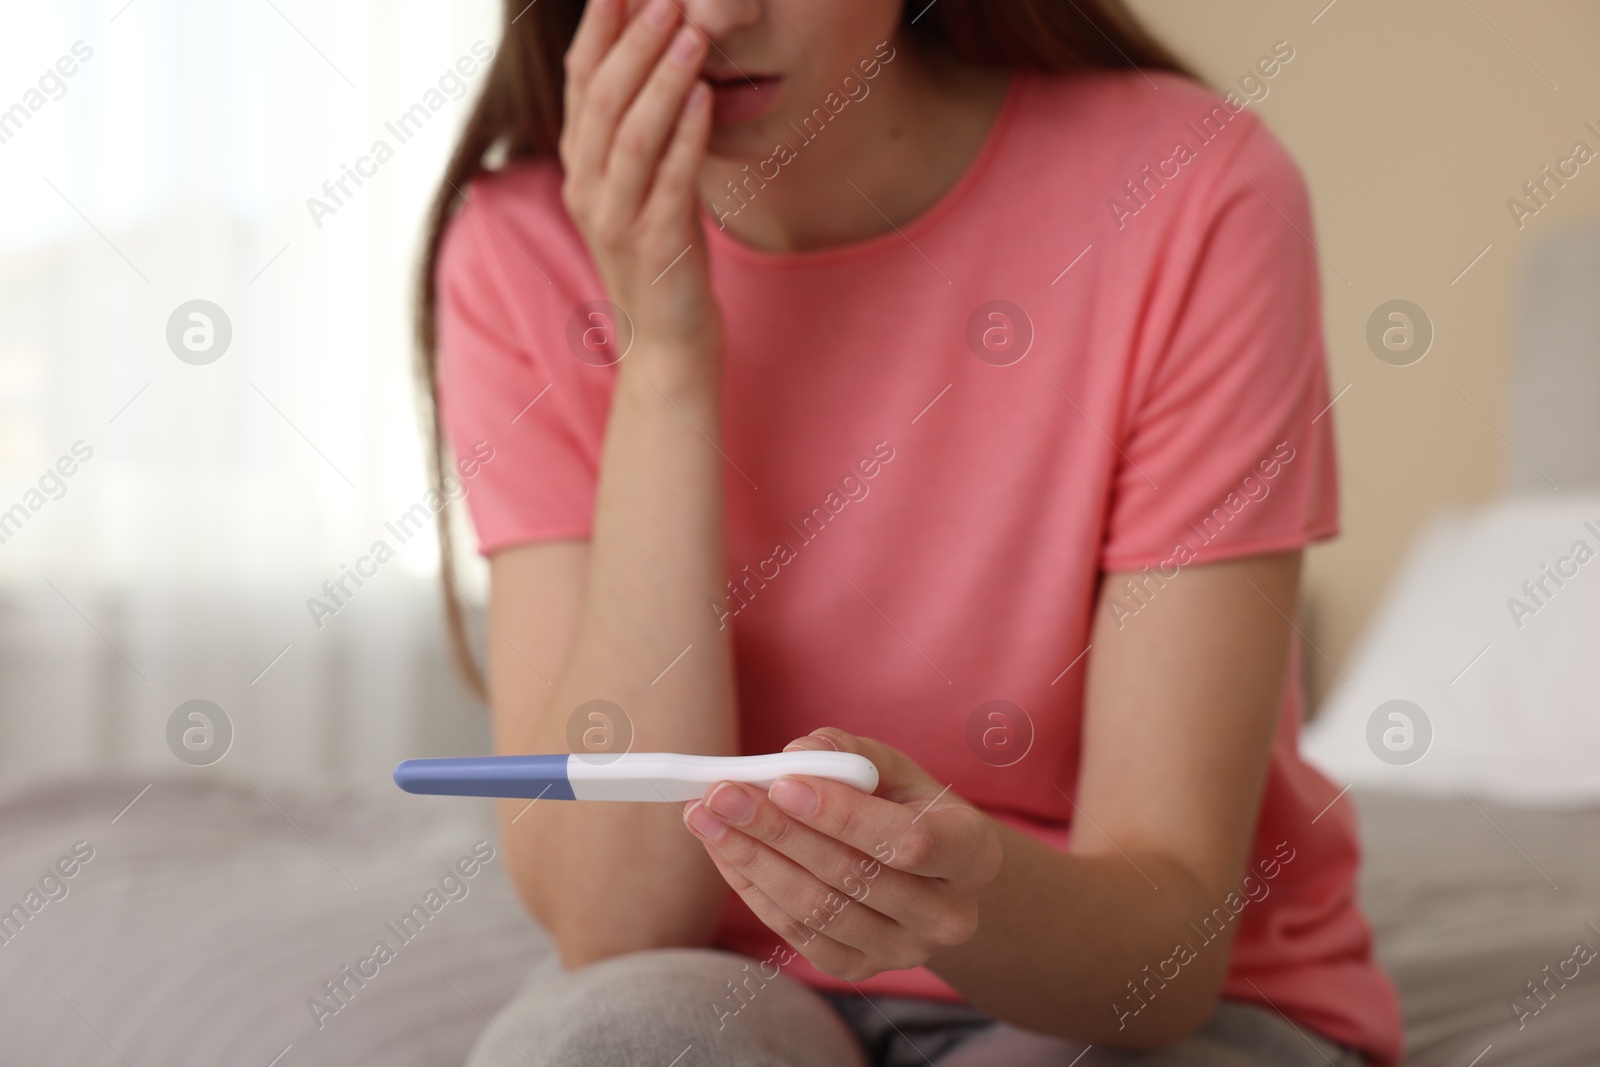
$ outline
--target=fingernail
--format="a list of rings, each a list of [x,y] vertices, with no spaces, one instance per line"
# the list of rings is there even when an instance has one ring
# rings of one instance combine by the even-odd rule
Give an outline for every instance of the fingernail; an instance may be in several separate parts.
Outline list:
[[[705,799],[705,804],[714,812],[733,823],[745,823],[755,814],[755,802],[750,796],[736,786],[725,783],[717,786]]]
[[[698,55],[700,42],[699,35],[694,29],[686,26],[679,31],[670,48],[670,55],[676,62],[686,65],[693,61]]]
[[[797,739],[785,746],[785,751],[815,751],[830,747],[822,738],[808,735]]]
[[[667,26],[676,10],[671,0],[651,0],[644,11],[643,18],[650,25],[658,29]]]
[[[798,817],[808,817],[815,813],[819,803],[817,795],[814,790],[796,778],[785,776],[776,780],[770,789],[769,794],[774,803],[787,812]]]
[[[685,821],[690,825],[691,829],[704,839],[715,842],[720,839],[726,831],[726,826],[702,804],[696,802],[685,809]]]

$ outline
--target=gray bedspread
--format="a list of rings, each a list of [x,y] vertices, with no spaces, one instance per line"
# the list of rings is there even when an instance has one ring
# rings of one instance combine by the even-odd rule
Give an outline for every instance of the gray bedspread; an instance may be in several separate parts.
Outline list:
[[[1600,1063],[1600,958],[1583,966],[1574,956],[1577,943],[1600,950],[1600,810],[1558,812],[1517,808],[1461,798],[1429,799],[1385,793],[1356,795],[1366,858],[1362,880],[1363,903],[1375,927],[1380,957],[1399,987],[1406,1022],[1410,1064],[1416,1067],[1467,1067],[1482,1053],[1476,1066],[1587,1067]],[[1540,987],[1543,1001],[1527,990],[1529,981]]]
[[[383,1064],[387,1067],[442,1067],[459,1064],[467,1048],[548,947],[509,891],[500,857],[475,866],[473,848],[494,840],[488,802],[349,793],[304,794],[201,780],[118,779],[35,786],[0,795],[0,911],[22,904],[26,919],[0,919],[0,1062],[8,1067],[217,1067]],[[1384,960],[1402,989],[1413,1065],[1517,1065],[1600,1064],[1600,962],[1586,967],[1521,1027],[1508,1003],[1571,957],[1579,940],[1599,948],[1600,872],[1600,812],[1549,813],[1384,795],[1357,796],[1369,857],[1363,889]]]
[[[0,909],[11,907],[80,840],[94,851],[66,883],[68,895],[46,904],[0,947],[0,1062],[7,1067],[292,1067],[375,1064],[397,1067],[454,1065],[548,947],[507,888],[487,801],[343,793],[308,794],[199,781],[157,781],[125,810],[149,779],[30,788],[0,800]],[[478,865],[472,850],[482,840],[497,848],[494,860]],[[392,959],[373,958],[379,941],[388,944]],[[328,994],[328,982],[342,983],[339,998]]]

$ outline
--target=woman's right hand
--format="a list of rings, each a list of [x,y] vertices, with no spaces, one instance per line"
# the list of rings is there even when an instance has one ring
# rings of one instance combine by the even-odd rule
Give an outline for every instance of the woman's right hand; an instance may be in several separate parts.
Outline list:
[[[566,58],[565,114],[559,152],[565,169],[564,202],[587,243],[611,299],[632,319],[634,349],[668,350],[714,372],[721,348],[721,317],[709,284],[704,234],[696,210],[697,184],[710,126],[712,93],[698,77],[708,44],[702,34],[684,22],[674,0],[646,0],[643,9],[629,19],[626,0],[589,0]]]

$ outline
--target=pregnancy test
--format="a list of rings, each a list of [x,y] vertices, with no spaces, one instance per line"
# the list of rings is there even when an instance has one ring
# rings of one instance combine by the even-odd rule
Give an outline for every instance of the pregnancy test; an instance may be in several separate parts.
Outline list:
[[[617,755],[565,754],[413,759],[400,762],[393,773],[396,784],[405,791],[421,794],[538,799],[655,802],[681,802],[700,798],[718,781],[737,781],[766,789],[781,775],[803,775],[846,783],[870,795],[879,784],[876,765],[858,754],[833,751],[798,751],[763,755],[720,757],[665,753],[629,753]]]

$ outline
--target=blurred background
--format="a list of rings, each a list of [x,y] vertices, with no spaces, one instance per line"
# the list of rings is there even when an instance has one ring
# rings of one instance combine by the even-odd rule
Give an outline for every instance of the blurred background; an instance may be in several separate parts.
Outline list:
[[[182,701],[205,697],[225,709],[243,738],[227,769],[278,775],[367,774],[475,724],[442,666],[432,532],[416,537],[320,629],[304,604],[425,493],[410,367],[410,290],[420,217],[467,102],[452,97],[403,145],[383,128],[421,100],[476,42],[496,42],[498,9],[489,3],[312,6],[135,1],[10,9],[0,51],[7,108],[75,45],[93,52],[38,111],[0,130],[0,343],[0,507],[10,507],[80,440],[94,457],[0,546],[1,771],[27,773],[165,762],[164,719]],[[1295,50],[1255,106],[1303,167],[1311,187],[1324,266],[1326,331],[1342,462],[1344,537],[1311,552],[1307,586],[1308,686],[1324,697],[1415,533],[1437,513],[1545,482],[1531,463],[1542,404],[1518,409],[1515,384],[1522,271],[1540,243],[1600,218],[1600,178],[1586,168],[1519,229],[1505,202],[1568,152],[1600,113],[1600,9],[1581,0],[1459,0],[1184,3],[1140,0],[1134,6],[1219,88],[1232,86],[1281,40]],[[1393,298],[1416,302],[1433,322],[1433,349],[1419,364],[1397,368],[1375,359],[1364,338],[1370,313]],[[218,304],[233,327],[225,355],[204,366],[179,362],[164,339],[173,312],[197,298]],[[381,137],[396,150],[333,214],[306,207]],[[467,588],[482,588],[466,532]]]
[[[9,107],[74,48],[90,57],[0,144],[0,288],[0,507],[12,507],[79,440],[94,454],[0,545],[0,651],[6,683],[0,711],[0,767],[15,774],[170,764],[164,721],[180,702],[204,697],[225,710],[240,742],[224,768],[239,775],[365,778],[438,741],[428,731],[476,726],[444,664],[432,529],[400,546],[382,527],[424,498],[425,484],[410,366],[410,290],[421,215],[476,85],[455,70],[457,59],[497,42],[499,10],[491,3],[308,6],[121,0],[108,4],[11,6],[0,45],[0,106]],[[181,362],[167,344],[168,318],[193,299],[215,303],[232,327],[226,350],[202,366]],[[314,620],[305,603],[382,537],[401,551],[333,617]],[[382,138],[395,152],[348,197],[324,191]],[[442,102],[404,143],[386,128],[415,105]]]
[[[1599,151],[1600,128],[1600,66],[1588,60],[1600,39],[1600,6],[1578,0],[1431,0],[1183,3],[1178,0],[1132,0],[1151,26],[1196,62],[1217,88],[1233,85],[1277,39],[1290,42],[1297,57],[1269,82],[1270,94],[1255,106],[1301,166],[1310,186],[1323,266],[1324,313],[1332,393],[1350,387],[1335,407],[1342,481],[1342,538],[1310,551],[1307,590],[1310,626],[1323,653],[1306,659],[1311,688],[1319,702],[1340,679],[1331,664],[1343,666],[1412,539],[1439,513],[1481,504],[1505,491],[1533,491],[1566,490],[1594,484],[1593,455],[1567,461],[1545,427],[1562,414],[1592,420],[1597,382],[1591,375],[1531,398],[1517,368],[1537,356],[1530,336],[1558,278],[1593,291],[1596,276],[1558,270],[1533,292],[1523,283],[1541,248],[1589,240],[1600,219],[1600,174],[1587,166],[1519,226],[1506,202],[1514,196],[1535,207],[1523,188],[1583,141]],[[1395,298],[1415,302],[1433,322],[1433,349],[1415,365],[1396,367],[1377,360],[1366,342],[1367,321],[1377,307]],[[1583,443],[1600,450],[1600,436]]]
[[[51,1038],[32,1062],[366,1062],[375,1044],[355,1023],[311,1027],[305,1002],[490,826],[484,806],[395,808],[386,779],[398,758],[484,749],[484,715],[449,673],[431,530],[414,537],[331,616],[316,619],[306,606],[426,493],[411,371],[411,287],[422,213],[478,81],[456,64],[498,38],[494,3],[110,0],[69,5],[7,5],[0,42],[0,424],[0,840],[18,868],[0,891],[6,905],[77,839],[136,858],[134,885],[113,889],[109,859],[87,864],[82,883],[111,903],[0,945],[0,974],[21,990],[0,999],[0,1042],[28,1027]],[[1569,499],[1600,479],[1600,164],[1584,164],[1538,203],[1523,188],[1584,143],[1600,151],[1600,5],[1580,0],[1132,0],[1154,29],[1225,91],[1284,41],[1294,52],[1251,103],[1302,166],[1313,194],[1342,477],[1343,537],[1311,551],[1300,627],[1313,706],[1409,695],[1400,684],[1350,682],[1385,646],[1381,633],[1429,629],[1392,606],[1404,563],[1493,501]],[[385,1015],[394,1044],[452,1063],[513,986],[536,942],[503,885],[483,882],[490,904],[451,913],[457,936],[410,952],[408,994],[391,979]],[[128,990],[183,924],[190,966],[207,951],[268,969],[188,998],[183,1028],[141,1024]],[[1495,850],[1518,838],[1544,882],[1596,885],[1597,874],[1564,872],[1517,833],[1517,812],[1482,809],[1455,828]],[[1424,358],[1378,353],[1367,338],[1375,312],[1398,299],[1433,337]],[[1552,956],[1510,945],[1513,965],[1482,984],[1476,1018],[1506,1020],[1505,1001]],[[1504,628],[1503,598],[1553,552],[1515,555],[1514,578],[1471,603]],[[248,827],[254,853],[236,858],[231,883],[202,861],[232,848],[217,811]],[[335,201],[326,189],[382,138],[394,152]],[[1414,1034],[1448,1032],[1426,996],[1403,989]],[[247,952],[235,917],[185,922],[225,896],[251,913]],[[484,573],[462,528],[463,590],[481,599]],[[1391,967],[1405,971],[1405,932],[1378,920]],[[1576,938],[1600,912],[1593,896],[1561,913]],[[1549,900],[1512,894],[1494,918],[1508,922]],[[1486,1042],[1476,1032],[1435,1050],[1464,1062]],[[123,956],[127,986],[93,979],[107,956]],[[1476,635],[1438,654],[1470,669]],[[1551,855],[1586,837],[1566,823],[1549,838]],[[425,110],[403,141],[384,125]],[[1435,833],[1371,847],[1401,853]],[[1593,773],[1567,797],[1600,797]],[[412,821],[397,858],[394,814]],[[1549,743],[1600,767],[1600,752]],[[1455,555],[1445,583],[1477,566]],[[330,795],[356,815],[334,819]]]

